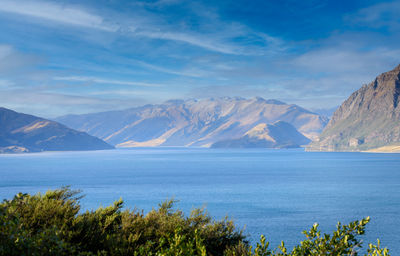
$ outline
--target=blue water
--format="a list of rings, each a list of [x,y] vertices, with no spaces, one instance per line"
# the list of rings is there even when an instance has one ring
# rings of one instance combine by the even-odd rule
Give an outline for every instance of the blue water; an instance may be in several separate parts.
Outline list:
[[[260,234],[265,234],[275,247],[283,239],[292,247],[304,237],[300,232],[318,222],[323,231],[332,231],[339,220],[343,223],[371,215],[371,219],[364,242],[370,242],[380,238],[383,245],[389,247],[394,256],[400,252],[400,154],[336,153],[312,153],[299,150],[273,150],[259,149],[255,150],[179,149],[136,149],[89,152],[69,152],[14,155],[0,155],[0,198],[10,198],[18,192],[34,193],[67,185],[83,190],[85,196],[82,202],[84,209],[94,209],[101,205],[105,206],[122,197],[126,207],[144,209],[146,213],[165,199],[172,198],[180,200],[176,205],[187,213],[194,207],[205,206],[213,217],[220,219],[228,215],[241,227],[245,227],[245,232],[252,241],[257,240]]]

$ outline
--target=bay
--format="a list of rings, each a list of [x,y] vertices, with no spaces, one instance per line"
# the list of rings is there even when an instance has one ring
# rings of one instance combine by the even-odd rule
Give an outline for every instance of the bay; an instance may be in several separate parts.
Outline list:
[[[245,232],[253,243],[263,234],[276,246],[283,240],[291,247],[303,239],[302,230],[310,228],[315,222],[319,223],[322,230],[326,232],[333,231],[338,220],[345,223],[371,215],[371,220],[363,243],[374,242],[380,237],[382,245],[389,247],[394,256],[400,249],[400,235],[398,231],[400,224],[400,154],[342,153],[305,152],[301,150],[240,149],[166,148],[149,148],[147,149],[136,149],[83,152],[53,152],[13,155],[0,155],[0,198],[10,198],[18,192],[35,193],[70,185],[74,189],[81,189],[85,196],[81,201],[84,210],[108,205],[122,197],[127,208],[138,208],[148,212],[166,199],[177,199],[176,207],[182,209],[187,213],[195,207],[206,207],[212,217],[220,219],[227,215],[240,227],[245,228]]]

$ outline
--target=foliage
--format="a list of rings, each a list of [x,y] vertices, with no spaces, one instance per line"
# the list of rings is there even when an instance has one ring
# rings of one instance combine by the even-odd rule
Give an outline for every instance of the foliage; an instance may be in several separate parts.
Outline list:
[[[310,230],[303,232],[307,238],[289,252],[283,243],[275,250],[269,249],[269,243],[263,235],[254,248],[250,246],[241,230],[237,230],[232,222],[226,218],[220,221],[214,221],[204,209],[194,209],[187,218],[181,210],[173,210],[174,201],[166,201],[145,215],[143,211],[133,210],[123,210],[123,201],[119,200],[110,206],[92,211],[80,212],[79,191],[73,191],[68,188],[62,188],[37,195],[18,194],[11,200],[4,200],[0,205],[0,255],[123,255],[146,256],[204,256],[208,255],[213,256],[262,256],[273,255],[277,256],[318,255],[358,255],[362,244],[358,237],[364,234],[369,217],[346,225],[338,223],[336,231],[331,234],[321,234],[316,223]],[[389,251],[385,248],[381,248],[379,239],[377,245],[370,244],[365,255],[372,256],[389,256]]]
[[[166,255],[206,255],[206,251],[211,255],[222,255],[225,248],[236,244],[245,239],[241,231],[237,231],[232,221],[225,219],[221,221],[213,221],[209,215],[202,209],[197,209],[192,212],[189,217],[185,217],[182,211],[173,210],[173,201],[167,201],[161,204],[157,210],[152,210],[146,215],[136,210],[122,210],[123,204],[122,200],[117,201],[111,206],[93,211],[80,212],[78,191],[72,191],[67,188],[57,190],[31,196],[27,194],[18,194],[11,200],[5,200],[0,205],[0,255]]]
[[[241,255],[252,256],[301,256],[344,255],[355,256],[359,255],[359,250],[362,246],[362,241],[357,238],[365,233],[365,226],[370,220],[369,216],[359,221],[354,221],[347,225],[343,225],[339,222],[337,225],[337,229],[332,235],[326,234],[322,234],[318,229],[318,224],[314,224],[310,231],[302,231],[306,238],[304,241],[300,242],[300,245],[295,246],[290,253],[283,242],[276,250],[269,249],[269,242],[266,242],[265,236],[262,236],[253,251],[251,247],[247,248],[240,244],[233,248],[228,249],[225,254],[227,256],[237,256]],[[389,256],[389,250],[386,248],[380,248],[380,242],[378,239],[378,245],[369,244],[369,247],[365,256]]]

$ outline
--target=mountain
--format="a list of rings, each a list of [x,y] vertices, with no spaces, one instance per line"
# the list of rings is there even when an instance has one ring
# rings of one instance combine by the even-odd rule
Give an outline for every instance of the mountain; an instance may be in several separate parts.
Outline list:
[[[307,149],[311,151],[358,151],[369,150],[380,147],[395,145],[400,143],[400,101],[399,97],[400,91],[400,65],[391,71],[381,74],[372,82],[363,86],[349,97],[337,110],[317,141],[313,142]]]
[[[85,133],[76,131],[56,122],[30,115],[20,113],[4,108],[0,108],[0,153],[38,152],[43,151],[59,151],[82,150],[91,150],[110,149],[114,147],[101,140]]]
[[[163,104],[150,105],[124,110],[82,115],[70,115],[58,118],[56,120],[74,129],[87,132],[92,135],[103,139],[109,143],[118,147],[126,147],[177,146],[209,146],[218,141],[235,138],[240,138],[257,125],[263,123],[270,124],[279,120],[288,122],[306,136],[314,137],[320,133],[327,122],[327,118],[321,116],[295,105],[291,105],[275,100],[266,100],[262,98],[245,99],[241,98],[226,98],[214,98],[199,100],[176,100],[168,101]]]
[[[214,143],[211,147],[214,148],[295,148],[308,144],[311,140],[306,137],[297,131],[295,127],[290,124],[286,122],[281,121],[277,121],[276,123],[270,124],[263,123],[259,124],[246,133],[242,138],[236,139],[225,140]]]

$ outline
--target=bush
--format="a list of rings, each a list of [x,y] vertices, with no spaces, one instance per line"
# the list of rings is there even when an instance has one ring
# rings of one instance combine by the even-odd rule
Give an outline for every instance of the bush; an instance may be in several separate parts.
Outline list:
[[[318,225],[314,225],[310,231],[304,232],[306,239],[289,252],[283,243],[275,250],[269,249],[269,244],[263,235],[255,248],[251,247],[243,234],[242,230],[238,230],[232,222],[226,218],[220,221],[214,221],[204,209],[194,209],[187,218],[181,210],[173,210],[174,201],[166,201],[145,215],[143,211],[133,210],[122,210],[123,204],[122,200],[117,201],[112,205],[108,207],[80,213],[79,197],[79,191],[73,191],[68,188],[63,188],[37,195],[18,194],[11,200],[4,200],[0,205],[0,255],[119,255],[156,256],[200,255],[224,256],[309,255],[357,255],[362,244],[358,237],[364,234],[369,218],[353,222],[347,225],[338,224],[337,229],[332,235],[322,234],[318,230]],[[379,240],[377,245],[370,245],[365,255],[376,256],[390,254],[386,248],[381,248]]]

